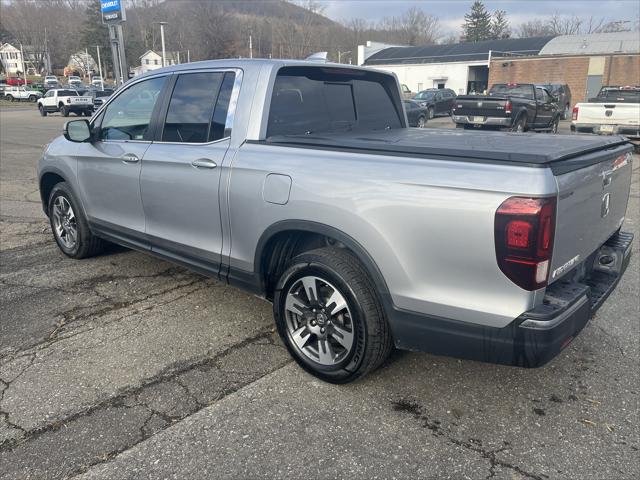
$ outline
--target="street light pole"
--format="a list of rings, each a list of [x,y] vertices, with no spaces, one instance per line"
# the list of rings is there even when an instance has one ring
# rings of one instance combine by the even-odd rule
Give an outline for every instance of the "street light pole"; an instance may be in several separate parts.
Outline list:
[[[99,73],[101,81],[101,91],[104,91],[104,79],[102,69],[100,53],[100,49],[99,45],[96,45],[97,53],[98,65],[99,69]]]
[[[161,33],[162,56],[162,64],[164,68],[166,65],[166,60],[165,43],[164,30],[164,26],[168,24],[167,22],[159,22]]]

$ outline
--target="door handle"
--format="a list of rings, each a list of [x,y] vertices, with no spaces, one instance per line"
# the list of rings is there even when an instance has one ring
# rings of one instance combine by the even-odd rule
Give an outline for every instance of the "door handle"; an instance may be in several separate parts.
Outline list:
[[[212,160],[205,158],[200,158],[202,159],[197,159],[193,161],[192,162],[192,166],[200,168],[205,168],[212,169],[217,167],[217,164]]]
[[[135,163],[139,161],[139,158],[134,154],[126,154],[121,157],[124,162],[131,163]]]

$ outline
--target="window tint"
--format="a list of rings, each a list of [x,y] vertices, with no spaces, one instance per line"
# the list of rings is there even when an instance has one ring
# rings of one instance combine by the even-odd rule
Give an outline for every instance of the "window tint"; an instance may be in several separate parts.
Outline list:
[[[134,84],[125,90],[107,107],[102,124],[100,138],[104,140],[146,140],[152,113],[159,95],[166,79],[165,77],[157,77]]]
[[[336,131],[359,130],[375,130],[389,128],[398,128],[402,126],[400,101],[396,83],[392,76],[379,73],[342,68],[318,67],[285,67],[280,70],[275,81],[268,122],[267,136],[286,135]]]
[[[78,92],[75,90],[59,90],[58,92],[58,96],[78,96]]]
[[[202,143],[224,138],[227,114],[235,75],[231,73],[215,72],[204,72],[206,73],[184,74],[179,76],[174,88],[163,129],[162,140],[169,142]]]
[[[530,99],[533,99],[533,87],[530,85],[506,84],[497,84],[492,87],[488,95],[506,95],[517,96]]]

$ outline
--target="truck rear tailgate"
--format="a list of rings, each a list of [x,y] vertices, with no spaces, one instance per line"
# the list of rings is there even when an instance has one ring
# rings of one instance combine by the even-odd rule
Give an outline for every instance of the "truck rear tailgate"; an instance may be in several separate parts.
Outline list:
[[[549,283],[554,282],[585,260],[601,246],[621,227],[625,217],[630,188],[632,164],[630,146],[623,145],[591,154],[601,156],[600,161],[596,163],[591,158],[584,167],[556,175],[558,190],[558,199],[555,242],[549,278]]]
[[[640,122],[640,104],[636,103],[615,103],[582,103],[578,105],[578,117],[575,123],[581,123],[607,125],[633,125],[637,126]]]

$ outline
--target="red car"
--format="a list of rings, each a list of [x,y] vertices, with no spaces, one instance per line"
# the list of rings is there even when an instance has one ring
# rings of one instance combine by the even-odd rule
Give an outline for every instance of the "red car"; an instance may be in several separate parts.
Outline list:
[[[15,86],[24,85],[25,83],[25,79],[21,78],[14,77],[10,78],[6,78],[6,84],[11,86]],[[32,83],[32,81],[30,80],[26,80],[27,85]]]

